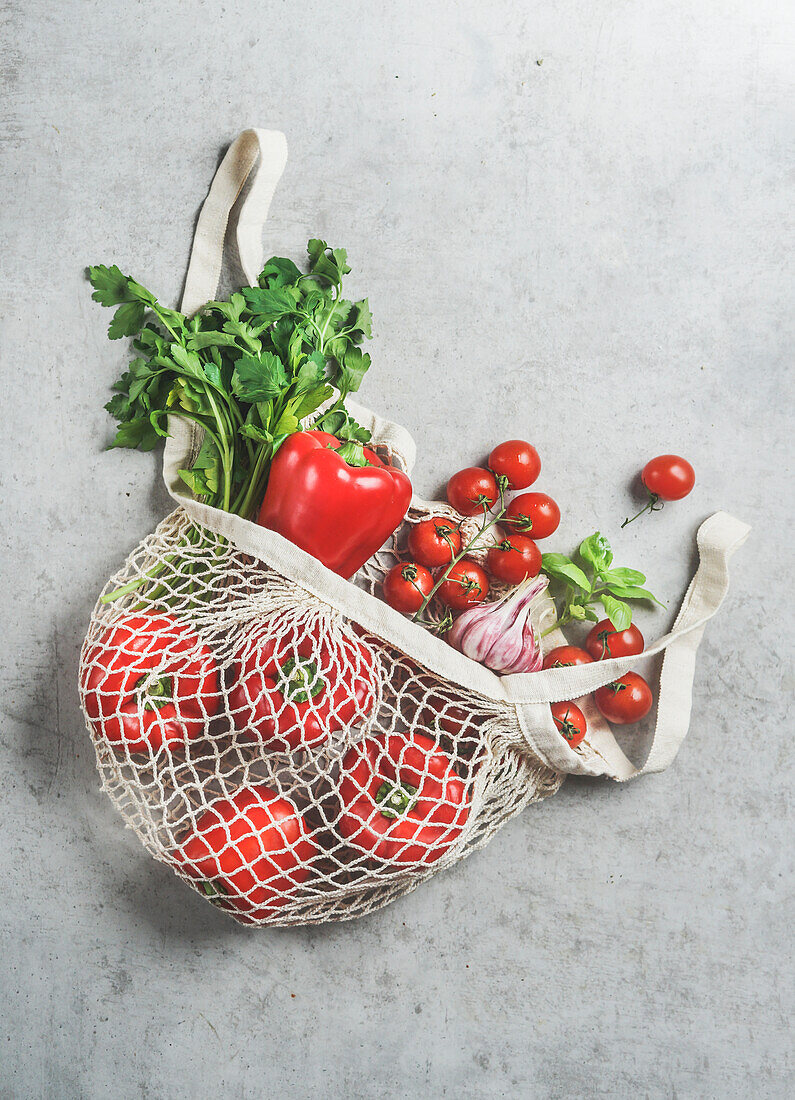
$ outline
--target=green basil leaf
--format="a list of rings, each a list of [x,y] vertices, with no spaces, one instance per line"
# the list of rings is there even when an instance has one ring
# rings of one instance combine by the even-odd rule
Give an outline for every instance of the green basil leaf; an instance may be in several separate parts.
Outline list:
[[[610,566],[613,556],[609,541],[597,531],[587,538],[580,544],[579,551],[581,558],[592,566],[595,572],[599,573]]]
[[[636,570],[627,568],[614,568],[603,574],[603,581],[608,584],[614,583],[622,585],[643,585],[646,580],[646,576],[642,573]]]
[[[612,594],[624,599],[641,600],[645,600],[656,603],[661,607],[665,606],[648,590],[642,587],[636,586],[609,584],[609,589]]]
[[[544,572],[551,576],[564,579],[586,592],[590,592],[591,588],[590,582],[584,572],[577,565],[564,555],[552,553],[542,554],[542,568]]]
[[[606,614],[616,631],[622,631],[626,629],[630,626],[632,619],[632,614],[631,609],[628,604],[622,602],[603,592],[599,598],[604,608]]]

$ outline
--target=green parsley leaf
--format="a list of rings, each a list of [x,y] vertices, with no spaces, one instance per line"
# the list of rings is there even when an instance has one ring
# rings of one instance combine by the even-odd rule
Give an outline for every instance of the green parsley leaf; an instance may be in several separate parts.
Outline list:
[[[102,265],[88,267],[88,274],[89,280],[95,289],[92,295],[92,299],[107,307],[125,303],[131,300],[128,290],[128,277],[124,275],[116,265],[109,267]]]
[[[364,376],[371,364],[371,356],[367,353],[363,353],[356,345],[351,345],[344,354],[344,358],[340,366],[334,381],[338,389],[344,394],[355,392],[359,389]]]
[[[159,437],[157,432],[152,425],[148,416],[134,418],[121,424],[113,441],[109,448],[136,448],[146,451],[152,450],[157,444]]]

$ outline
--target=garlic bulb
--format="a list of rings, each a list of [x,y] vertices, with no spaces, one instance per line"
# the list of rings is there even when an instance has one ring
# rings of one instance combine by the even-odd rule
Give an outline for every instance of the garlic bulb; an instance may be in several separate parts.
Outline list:
[[[538,671],[542,666],[542,653],[531,622],[533,606],[546,589],[548,581],[544,575],[525,581],[495,602],[473,606],[460,614],[446,636],[449,643],[472,659],[501,674],[523,673]]]

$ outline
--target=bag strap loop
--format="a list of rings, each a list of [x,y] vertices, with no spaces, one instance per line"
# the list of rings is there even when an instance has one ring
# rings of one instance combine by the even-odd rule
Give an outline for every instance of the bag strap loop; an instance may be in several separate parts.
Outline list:
[[[623,753],[608,727],[588,739],[596,759],[574,752],[560,735],[552,722],[548,701],[569,699],[591,692],[625,674],[640,658],[631,656],[614,658],[583,666],[552,669],[526,677],[504,677],[502,682],[506,692],[515,702],[522,730],[536,753],[554,769],[574,774],[607,775],[621,782],[645,773],[663,771],[673,761],[686,735],[689,724],[696,653],[707,623],[721,605],[729,587],[729,559],[747,538],[751,528],[723,511],[710,516],[698,530],[699,565],[688,589],[671,632],[646,649],[643,658],[664,652],[657,696],[657,720],[652,744],[645,765],[636,768]],[[528,698],[529,690],[543,692],[546,698]]]
[[[240,262],[249,285],[255,284],[262,267],[263,255],[261,235],[275,190],[287,162],[287,142],[284,134],[276,130],[246,129],[232,142],[222,160],[198,217],[181,306],[181,311],[190,316],[215,297],[221,272],[224,241],[230,212],[258,161],[250,190],[239,212],[237,223],[237,239]]]

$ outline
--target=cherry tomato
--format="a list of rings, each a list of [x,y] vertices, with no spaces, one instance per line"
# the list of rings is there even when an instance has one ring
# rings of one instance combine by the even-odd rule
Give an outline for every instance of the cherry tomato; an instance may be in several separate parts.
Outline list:
[[[489,572],[497,579],[510,584],[517,584],[529,577],[535,577],[540,571],[542,558],[541,553],[534,541],[523,534],[511,534],[503,539],[488,551],[486,562]]]
[[[484,505],[491,508],[497,500],[499,494],[495,475],[489,470],[477,467],[471,467],[459,471],[450,478],[447,487],[447,498],[452,507],[465,516],[472,516],[481,512]]]
[[[570,702],[559,702],[550,704],[553,720],[557,728],[572,747],[579,745],[584,739],[587,729],[586,720],[581,710],[574,704]]]
[[[460,610],[483,601],[487,596],[489,589],[488,577],[482,567],[472,560],[464,558],[453,566],[448,577],[440,586],[437,592],[439,599],[452,610]]]
[[[461,549],[461,538],[458,524],[451,519],[438,517],[424,520],[412,527],[408,540],[408,549],[414,559],[425,567],[432,568],[448,565]]]
[[[555,501],[544,493],[533,492],[520,495],[512,500],[508,506],[503,522],[511,524],[519,530],[535,539],[546,538],[556,530],[560,522],[560,510]]]
[[[527,442],[519,440],[510,440],[502,443],[493,449],[489,457],[488,466],[497,476],[505,476],[509,489],[516,490],[527,488],[535,482],[540,473],[541,463],[536,449]]]
[[[434,585],[433,577],[425,567],[415,562],[406,562],[395,565],[387,574],[383,582],[383,594],[386,601],[395,609],[402,612],[414,612],[418,610]]]
[[[619,679],[597,690],[594,694],[594,700],[599,710],[608,721],[617,724],[628,724],[640,720],[650,711],[653,701],[652,692],[647,682],[638,674],[630,672]]]
[[[675,455],[660,455],[649,461],[644,468],[641,475],[642,482],[652,495],[664,501],[675,501],[683,498],[691,492],[695,483],[695,473],[691,464],[685,459]]]
[[[588,634],[585,644],[585,648],[594,660],[639,654],[643,652],[645,644],[643,636],[639,629],[633,624],[618,633],[609,619],[604,619],[597,623]]]
[[[549,668],[566,667],[591,663],[593,660],[590,654],[581,648],[569,645],[563,645],[552,649],[544,658],[542,667],[545,669]]]

